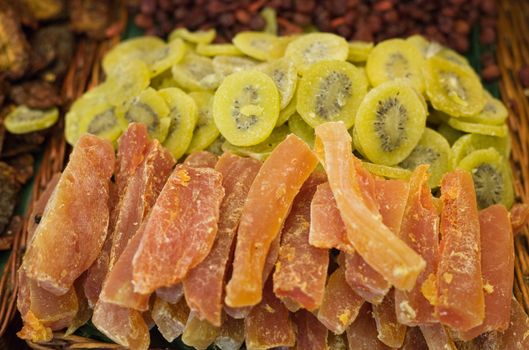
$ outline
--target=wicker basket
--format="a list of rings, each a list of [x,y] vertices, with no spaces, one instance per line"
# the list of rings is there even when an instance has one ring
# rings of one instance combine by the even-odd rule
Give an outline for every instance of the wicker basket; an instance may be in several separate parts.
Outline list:
[[[515,190],[518,200],[529,204],[529,100],[529,90],[525,91],[519,82],[517,73],[524,62],[529,62],[529,38],[525,37],[529,30],[529,2],[522,0],[500,1],[497,55],[502,75],[500,86],[501,96],[509,111],[509,124],[512,141],[511,163],[515,180]],[[91,41],[80,42],[74,61],[63,86],[63,94],[68,100],[72,101],[100,81],[100,64],[103,54],[118,40],[117,36],[112,39],[98,44]],[[16,311],[16,272],[25,249],[26,237],[26,224],[15,237],[12,253],[0,280],[0,335],[4,333],[6,328]],[[55,172],[61,171],[64,165],[66,148],[61,124],[54,131],[54,136],[47,142],[41,166],[37,174],[33,188],[31,207]],[[515,238],[515,273],[514,294],[529,314],[529,228],[525,227]],[[62,333],[54,333],[54,338],[50,343],[38,344],[27,342],[32,349],[122,349],[119,345],[97,341],[93,339],[74,335],[66,336]]]

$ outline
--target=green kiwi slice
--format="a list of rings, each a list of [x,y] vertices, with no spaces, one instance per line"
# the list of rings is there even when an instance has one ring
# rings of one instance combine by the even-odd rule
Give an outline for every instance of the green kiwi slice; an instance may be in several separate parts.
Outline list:
[[[412,171],[398,167],[384,165],[367,162],[362,162],[364,168],[374,175],[381,176],[385,178],[392,179],[402,179],[407,180],[410,178]]]
[[[246,57],[232,56],[223,55],[219,55],[214,57],[212,62],[213,62],[214,71],[221,77],[223,78],[231,74],[242,71],[252,69],[257,65],[257,61]]]
[[[290,43],[287,47],[285,52],[285,56],[292,58],[295,63],[299,73],[303,75],[309,68],[314,63],[327,60],[335,60],[344,61],[348,58],[349,46],[345,39],[337,35],[329,33],[310,33],[299,37]]]
[[[441,123],[437,129],[437,132],[443,136],[448,142],[452,146],[458,139],[464,135],[466,134],[462,132],[451,127],[446,123]]]
[[[357,41],[349,42],[349,48],[347,60],[354,63],[359,63],[366,62],[368,57],[374,46],[375,45],[371,42]]]
[[[266,63],[256,67],[260,70],[272,78],[280,94],[280,109],[284,109],[290,102],[295,93],[298,77],[294,61],[287,57]]]
[[[198,111],[197,113],[198,117],[193,136],[186,153],[190,154],[196,151],[200,151],[208,147],[221,134],[214,122],[212,110],[213,100],[213,94],[203,91],[205,92],[192,92],[188,95],[195,101]]]
[[[142,123],[146,125],[150,136],[158,141],[163,142],[167,136],[171,120],[169,116],[170,109],[162,96],[155,90],[149,87],[137,96],[133,98],[131,102],[126,108],[120,109],[117,111],[118,117],[123,129],[126,129],[127,124],[133,122]]]
[[[182,60],[187,50],[183,40],[179,39],[175,39],[162,47],[156,49],[151,52],[150,53],[147,59],[147,62],[150,68],[151,72],[151,77],[155,77],[159,75],[169,69],[174,65]]]
[[[465,67],[439,56],[435,55],[427,59],[425,71],[426,93],[433,107],[451,116],[458,117],[470,117],[476,114],[482,110],[485,104],[485,98],[482,86],[478,76],[469,68]]]
[[[366,94],[367,88],[367,82],[364,75],[353,65],[347,62],[334,60],[336,61],[323,61],[312,64],[300,80],[297,95],[297,111],[300,115],[308,124],[314,128],[323,123],[331,121],[343,121],[346,127],[349,128],[354,124],[356,112],[360,103]]]
[[[276,127],[283,125],[284,123],[288,121],[291,116],[295,113],[296,113],[297,101],[297,93],[295,92],[289,104],[284,108],[280,110],[279,116],[276,125]]]
[[[429,128],[425,128],[422,136],[417,145],[406,159],[399,163],[400,167],[413,171],[418,165],[425,164],[430,164],[429,170],[430,176],[428,185],[432,188],[438,187],[444,174],[451,170],[452,166],[452,152],[448,141],[441,135],[437,132]]]
[[[510,172],[508,164],[498,151],[493,148],[487,148],[474,151],[461,160],[458,165],[459,168],[469,171],[472,175],[474,182],[478,206],[481,210],[491,205],[500,203],[505,205],[508,209],[513,204],[514,198],[514,193],[512,181],[512,175]]]
[[[177,88],[168,88],[157,91],[164,100],[169,108],[168,118],[170,119],[170,123],[166,139],[164,140],[163,144],[171,153],[175,159],[179,159],[189,147],[197,121],[197,106],[194,100],[183,91]]]
[[[221,55],[240,56],[244,54],[234,45],[232,44],[198,44],[196,47],[196,53],[205,56],[217,56]]]
[[[424,58],[426,58],[430,46],[430,42],[423,36],[418,34],[411,36],[404,40],[407,42],[411,44],[417,48]]]
[[[188,42],[195,44],[207,44],[211,43],[215,39],[216,35],[215,29],[210,29],[208,30],[191,32],[184,28],[178,28],[169,33],[168,41],[171,42],[176,39],[180,38]]]
[[[460,118],[450,118],[448,121],[448,125],[457,130],[463,131],[463,132],[479,134],[492,136],[503,137],[507,136],[508,132],[508,128],[506,124],[500,125],[492,125],[469,122],[466,122],[467,118],[464,119]]]
[[[132,60],[123,62],[121,65],[113,69],[107,76],[105,82],[93,89],[110,103],[118,108],[126,108],[132,99],[148,87],[150,83],[150,72],[147,65],[142,61],[133,58]]]
[[[313,147],[315,139],[315,133],[314,129],[303,120],[300,115],[296,113],[290,117],[288,121],[288,127],[291,132],[299,137],[304,141],[311,147]]]
[[[221,79],[215,71],[212,60],[210,58],[197,55],[193,53],[187,53],[181,62],[172,67],[172,75],[175,82],[182,88],[191,91],[213,90],[213,89],[217,88],[220,83]]]
[[[265,140],[271,133],[276,124],[279,113],[279,95],[275,83],[268,75],[256,70],[249,70],[235,73],[225,78],[215,94],[213,104],[213,115],[215,123],[223,136],[232,144],[238,146],[253,146]]]
[[[462,136],[452,145],[453,165],[455,166],[464,158],[471,153],[477,150],[489,148],[491,147],[497,150],[505,159],[509,159],[511,148],[511,142],[509,137],[498,137],[475,134],[467,134]]]
[[[243,156],[250,157],[263,161],[268,157],[278,144],[282,142],[286,138],[290,132],[289,128],[285,125],[283,125],[273,130],[273,131],[267,139],[260,143],[253,146],[249,146],[245,147],[236,146],[226,141],[222,145],[222,150],[225,152],[230,152],[239,155]]]
[[[152,62],[151,58],[152,52],[162,49],[167,45],[162,39],[152,36],[142,36],[123,41],[112,48],[104,57],[102,61],[103,70],[108,75],[119,67],[125,62],[137,59],[141,60],[149,66]]]
[[[418,143],[425,129],[426,111],[416,91],[404,80],[396,80],[384,83],[370,90],[358,109],[354,131],[356,138],[355,146],[357,145],[360,152],[372,162],[385,165],[395,165],[405,160]]]
[[[59,112],[57,108],[52,108],[45,110],[32,109],[24,105],[20,105],[11,111],[6,117],[4,121],[5,128],[11,133],[16,134],[22,134],[42,130],[48,128],[57,122],[59,116]]]
[[[280,39],[276,35],[264,32],[259,32],[245,31],[237,34],[232,41],[235,46],[242,52],[248,56],[259,60],[266,61],[275,58],[279,58],[283,52],[278,52],[278,42]]]
[[[491,125],[500,125],[504,123],[508,116],[508,112],[506,108],[503,103],[499,100],[493,97],[485,90],[485,95],[486,101],[482,111],[481,111],[476,115],[463,120],[471,123]]]
[[[424,65],[424,60],[419,50],[412,44],[402,39],[392,39],[381,42],[375,46],[369,55],[366,65],[366,69],[371,85],[375,87],[385,82],[400,78],[409,80],[410,84],[421,94],[424,90],[424,81],[422,72]]]

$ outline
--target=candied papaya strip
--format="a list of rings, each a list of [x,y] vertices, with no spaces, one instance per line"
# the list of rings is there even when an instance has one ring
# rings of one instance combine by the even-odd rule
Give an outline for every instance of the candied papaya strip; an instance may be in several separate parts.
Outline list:
[[[92,135],[82,135],[71,153],[69,161],[58,182],[41,220],[29,245],[22,265],[28,277],[34,280],[43,288],[56,295],[66,294],[72,287],[74,282],[97,258],[106,238],[109,215],[108,203],[110,178],[113,172],[115,157],[111,143]]]
[[[425,266],[425,261],[401,240],[383,223],[381,215],[372,209],[370,203],[363,197],[357,169],[361,169],[361,165],[355,165],[359,160],[354,157],[351,151],[351,137],[342,122],[330,122],[321,125],[316,128],[315,150],[327,173],[329,183],[334,195],[337,205],[347,229],[347,236],[357,252],[370,266],[398,289],[409,290],[414,286],[417,277]]]
[[[294,200],[293,205],[282,229],[279,256],[273,276],[274,294],[281,299],[286,298],[308,310],[314,310],[320,306],[323,299],[329,261],[329,250],[314,247],[309,244],[310,209],[311,201],[317,186],[325,181],[325,175],[321,173],[314,173],[307,180]]]
[[[294,325],[290,317],[289,312],[281,301],[274,295],[273,290],[272,279],[270,278],[265,285],[260,303],[253,307],[248,315],[245,319],[245,331],[246,347],[249,349],[268,349],[278,347],[294,347],[296,340]]]
[[[372,306],[372,313],[374,317],[379,340],[390,348],[400,348],[403,344],[406,333],[406,326],[398,322],[395,307],[394,289],[392,289],[384,298],[381,304]]]
[[[224,195],[224,189],[222,185],[222,176],[218,171],[207,168],[194,168],[184,165],[177,165],[160,194],[146,222],[139,246],[133,260],[133,277],[134,291],[138,293],[149,294],[160,287],[169,286],[181,281],[191,269],[205,259],[212,247],[217,233],[220,205]]]
[[[335,248],[350,254],[354,253],[354,249],[347,238],[347,231],[335,202],[333,194],[328,182],[318,186],[311,203],[311,218],[310,222],[309,243],[315,247],[327,249]]]
[[[149,329],[141,312],[131,309],[109,303],[99,300],[95,306],[92,318],[92,322],[96,328],[116,343],[132,350],[148,350],[150,341]]]
[[[305,310],[301,310],[294,314],[293,318],[297,328],[297,337],[295,350],[327,350],[328,348],[327,343],[328,329],[322,324],[319,321],[313,314]]]
[[[516,350],[529,349],[529,318],[524,309],[514,297],[512,297],[511,301],[510,318],[509,327],[503,334],[503,339],[504,349],[511,350]]]
[[[522,229],[529,221],[529,204],[521,203],[517,203],[512,206],[510,211],[511,217],[511,221],[512,229],[515,234],[522,230]]]
[[[481,247],[481,269],[484,283],[485,299],[485,318],[482,324],[466,332],[459,334],[459,338],[463,340],[469,340],[485,332],[496,331],[504,331],[509,327],[510,312],[514,275],[514,247],[512,227],[507,209],[502,205],[496,204],[480,211],[479,215]]]
[[[428,345],[425,340],[419,327],[408,327],[407,330],[404,342],[400,350],[424,350],[428,349]]]
[[[277,146],[263,164],[250,189],[242,213],[238,230],[232,276],[226,287],[226,304],[232,307],[251,306],[260,302],[262,295],[263,284],[262,274],[270,246],[279,234],[294,199],[303,184],[317,165],[317,159],[305,142],[294,135],[290,135]]]
[[[118,194],[121,195],[125,189],[131,176],[143,161],[149,145],[149,139],[147,127],[145,124],[137,123],[131,123],[118,141],[117,161],[116,172],[115,176]]]
[[[168,342],[171,342],[182,334],[189,315],[190,311],[184,299],[181,299],[178,303],[174,304],[169,303],[159,298],[155,298],[151,312],[151,316],[159,331]]]
[[[204,350],[208,348],[216,339],[219,333],[219,327],[216,327],[204,320],[200,320],[192,310],[189,315],[183,331],[182,338],[183,343],[189,346],[191,346],[198,350]]]
[[[428,183],[428,165],[419,165],[410,177],[410,189],[400,231],[401,238],[412,248],[423,257],[426,262],[426,267],[420,274],[414,287],[411,291],[395,290],[395,302],[397,309],[397,316],[400,323],[410,326],[437,322],[434,312],[434,306],[429,302],[433,300],[434,304],[436,294],[435,281],[438,259],[439,223],[439,216],[438,211],[433,202],[433,198]]]
[[[235,319],[226,315],[223,320],[222,325],[220,328],[219,333],[215,341],[215,345],[222,350],[239,350],[244,342],[245,337],[244,332],[244,320],[240,319]]]
[[[459,332],[463,332],[479,325],[483,322],[485,314],[485,307],[481,266],[480,230],[479,217],[473,180],[471,174],[463,170],[456,170],[445,175],[441,183],[441,192],[442,208],[440,225],[441,239],[439,250],[439,260],[437,274],[437,296],[435,310],[440,322]]]
[[[208,168],[214,168],[219,158],[218,156],[210,152],[206,151],[199,151],[193,153],[186,157],[184,164],[188,165],[188,166],[197,168],[201,167]]]
[[[348,341],[349,349],[362,350],[387,350],[391,349],[388,347],[377,338],[377,329],[373,317],[370,305],[366,302],[358,312],[358,316],[352,324],[348,327],[346,332]]]
[[[375,270],[357,253],[353,253],[345,255],[345,277],[347,282],[354,292],[370,303],[375,304],[380,304],[391,287],[390,283],[386,281],[382,275]]]
[[[428,349],[437,350],[456,350],[457,348],[448,331],[444,326],[439,323],[435,323],[431,324],[424,324],[419,327],[427,344],[428,344]]]
[[[187,303],[200,319],[206,320],[217,327],[221,325],[221,315],[223,302],[222,298],[226,279],[226,272],[242,210],[249,190],[261,166],[259,161],[249,158],[243,158],[226,152],[220,158],[216,165],[216,169],[222,176],[222,182],[225,192],[225,196],[221,204],[217,236],[209,254],[205,259],[188,273],[183,282]]]
[[[184,295],[184,288],[182,283],[178,283],[174,285],[169,287],[161,287],[156,290],[156,296],[162,300],[167,302],[171,304],[176,304],[181,300]]]
[[[64,334],[67,336],[73,334],[82,326],[86,324],[90,320],[92,316],[92,309],[89,304],[87,298],[84,293],[84,285],[86,277],[86,272],[74,283],[78,304],[78,308],[76,314],[68,325],[68,327]]]
[[[323,300],[317,314],[319,321],[335,334],[342,334],[347,328],[356,318],[365,301],[353,291],[347,283],[345,279],[345,268],[341,266],[333,272],[329,278],[327,283]]]
[[[174,164],[173,156],[156,140],[152,140],[143,162],[137,169],[128,183],[120,201],[110,254],[110,260],[108,264],[110,270],[106,276],[100,296],[104,301],[131,308],[141,311],[146,311],[148,307],[148,295],[139,294],[134,292],[132,282],[132,262],[143,232],[139,232],[143,227],[142,223],[146,218],[152,207],[155,203]]]
[[[60,178],[61,174],[59,173],[55,173],[47,184],[44,190],[38,199],[34,204],[28,220],[27,238],[27,242],[30,242],[32,239],[36,229],[43,215],[47,204],[53,193]]]

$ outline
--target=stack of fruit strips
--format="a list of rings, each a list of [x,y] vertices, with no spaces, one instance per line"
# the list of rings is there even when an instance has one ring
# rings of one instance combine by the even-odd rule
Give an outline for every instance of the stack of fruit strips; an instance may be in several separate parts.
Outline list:
[[[268,33],[239,33],[231,44],[211,44],[215,32],[192,33],[180,28],[165,42],[152,36],[133,39],[116,46],[102,61],[108,79],[75,102],[66,117],[66,139],[75,146],[63,174],[57,175],[34,207],[29,233],[29,245],[19,272],[18,306],[25,324],[18,336],[33,341],[50,341],[55,330],[65,329],[68,335],[88,321],[115,342],[131,349],[148,349],[153,325],[170,342],[181,335],[184,343],[202,350],[213,344],[222,349],[266,349],[285,347],[300,349],[455,349],[455,345],[517,349],[529,348],[529,320],[512,295],[514,264],[513,232],[526,221],[529,207],[517,204],[508,212],[514,200],[511,175],[507,160],[510,150],[504,105],[486,93],[465,58],[423,38],[393,39],[377,44],[352,42],[325,32],[279,38]]]

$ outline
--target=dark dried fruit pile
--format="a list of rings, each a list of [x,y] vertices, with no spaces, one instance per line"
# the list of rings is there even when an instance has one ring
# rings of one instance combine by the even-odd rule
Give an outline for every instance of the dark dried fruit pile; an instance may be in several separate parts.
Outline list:
[[[376,0],[372,1],[352,0],[337,1],[329,0],[322,1],[308,0],[244,0],[240,1],[218,0],[141,0],[135,23],[149,34],[164,36],[176,27],[185,27],[191,30],[210,28],[215,27],[218,32],[217,41],[229,41],[238,32],[244,30],[262,30],[266,23],[260,12],[266,7],[276,9],[279,34],[288,34],[303,31],[306,27],[314,25],[321,31],[335,32],[348,39],[378,42],[391,37],[405,37],[415,34],[421,34],[444,45],[448,45],[461,53],[469,50],[469,34],[473,25],[479,23],[481,27],[480,39],[482,43],[490,44],[496,41],[496,6],[494,0],[442,0],[438,1],[416,0]]]

